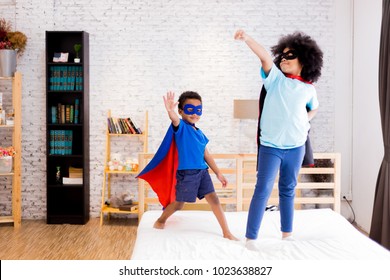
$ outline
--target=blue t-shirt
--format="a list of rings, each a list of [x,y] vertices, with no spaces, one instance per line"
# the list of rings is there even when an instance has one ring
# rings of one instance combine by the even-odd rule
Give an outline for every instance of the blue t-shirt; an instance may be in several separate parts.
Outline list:
[[[315,88],[313,85],[305,83],[296,79],[287,78],[279,68],[274,63],[267,77],[261,67],[261,74],[267,94],[264,103],[261,119],[261,135],[260,140],[262,145],[272,147],[283,149],[288,149],[302,146],[306,142],[308,131],[310,128],[306,106],[312,110],[317,109],[319,105]]]
[[[175,141],[177,146],[179,159],[178,170],[193,169],[204,169],[208,168],[208,167],[205,161],[204,156],[206,146],[209,141],[208,139],[199,128],[196,129],[191,125],[180,119],[180,123],[175,132]]]

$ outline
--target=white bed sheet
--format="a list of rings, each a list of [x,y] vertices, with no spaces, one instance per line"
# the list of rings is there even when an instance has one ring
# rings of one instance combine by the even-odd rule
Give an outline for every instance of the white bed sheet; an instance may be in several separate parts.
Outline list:
[[[148,211],[144,213],[138,228],[136,241],[132,256],[134,260],[213,260],[229,259],[252,260],[256,259],[275,260],[332,260],[336,259],[351,260],[373,259],[390,260],[390,252],[358,231],[343,217],[330,209],[315,209],[313,210],[296,210],[294,221],[294,235],[295,241],[282,241],[280,237],[280,220],[278,211],[266,212],[261,226],[258,243],[261,250],[257,252],[251,251],[245,248],[245,230],[247,218],[247,212],[225,212],[231,232],[241,241],[231,241],[222,237],[221,230],[213,213],[209,211],[179,211],[169,218],[163,230],[154,229],[153,225],[157,218],[161,215],[161,211]]]

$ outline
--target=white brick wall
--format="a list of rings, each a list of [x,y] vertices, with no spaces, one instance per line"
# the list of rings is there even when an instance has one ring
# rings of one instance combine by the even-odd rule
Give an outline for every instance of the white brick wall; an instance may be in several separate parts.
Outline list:
[[[25,32],[29,40],[25,55],[18,61],[18,68],[23,74],[23,179],[22,194],[24,219],[46,218],[45,162],[45,30],[84,30],[90,33],[90,140],[91,180],[90,200],[92,217],[99,215],[102,175],[105,152],[105,127],[107,110],[112,109],[114,114],[131,115],[142,123],[145,109],[149,110],[149,152],[156,150],[169,124],[162,100],[166,90],[174,90],[178,95],[185,90],[199,91],[204,100],[204,114],[198,125],[210,139],[209,150],[214,153],[256,153],[255,121],[241,121],[233,119],[233,99],[257,98],[261,85],[258,60],[243,43],[234,41],[233,34],[237,28],[243,28],[267,47],[275,45],[280,35],[299,30],[307,33],[317,40],[325,55],[323,75],[317,85],[321,109],[312,124],[312,141],[316,151],[334,151],[334,52],[335,47],[334,30],[334,0],[315,1],[311,0],[261,0],[224,0],[142,1],[62,0],[42,1],[22,0],[16,2],[16,6],[7,7],[7,13],[3,14],[4,6],[1,6],[1,15],[13,21],[16,29]],[[0,214],[9,210],[6,193],[10,190],[2,183],[0,191]],[[119,184],[118,193],[129,183],[135,188],[136,180],[118,177]]]

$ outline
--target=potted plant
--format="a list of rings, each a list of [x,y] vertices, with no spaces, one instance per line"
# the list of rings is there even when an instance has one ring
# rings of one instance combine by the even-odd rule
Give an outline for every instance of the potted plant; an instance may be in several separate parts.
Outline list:
[[[74,49],[76,53],[76,58],[74,60],[75,63],[79,63],[80,61],[79,52],[81,49],[81,44],[75,44],[74,47]]]
[[[7,148],[0,147],[0,173],[10,173],[12,170],[12,159],[15,155],[16,154],[15,149],[11,146],[9,147],[5,147]]]
[[[25,49],[27,43],[27,39],[26,35],[21,32],[17,31],[12,31],[12,27],[11,23],[3,18],[1,18],[0,21],[0,76],[7,77],[13,76],[16,71],[16,57],[22,55]]]

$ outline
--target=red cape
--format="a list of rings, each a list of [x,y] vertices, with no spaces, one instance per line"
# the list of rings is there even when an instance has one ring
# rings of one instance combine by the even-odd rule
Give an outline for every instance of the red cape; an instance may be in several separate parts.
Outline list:
[[[154,191],[156,193],[161,204],[164,208],[174,201],[175,201],[176,172],[178,167],[178,153],[174,137],[174,132],[171,124],[159,148],[153,158],[137,177],[143,179],[148,182]]]

